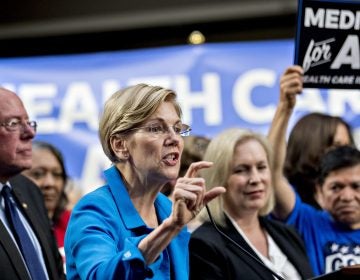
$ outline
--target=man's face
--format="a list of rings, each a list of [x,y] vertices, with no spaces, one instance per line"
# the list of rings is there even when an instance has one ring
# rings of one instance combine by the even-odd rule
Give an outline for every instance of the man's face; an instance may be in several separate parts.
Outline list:
[[[23,170],[31,167],[32,155],[32,140],[35,135],[35,130],[27,123],[28,119],[28,115],[20,99],[13,93],[4,89],[0,89],[0,147],[0,181],[5,182],[11,177],[19,173]],[[9,122],[20,122],[16,129],[8,127]]]
[[[360,229],[360,164],[355,166],[344,168],[330,172],[319,190],[319,194],[321,197],[323,208],[329,211],[336,220],[348,225],[354,229]]]

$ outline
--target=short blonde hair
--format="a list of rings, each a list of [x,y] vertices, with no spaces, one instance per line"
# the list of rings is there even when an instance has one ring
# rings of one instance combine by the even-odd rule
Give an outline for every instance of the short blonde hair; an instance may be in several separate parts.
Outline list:
[[[272,151],[266,137],[260,134],[255,133],[251,131],[237,128],[232,128],[224,131],[217,136],[212,140],[207,148],[204,158],[205,161],[209,161],[214,163],[212,167],[201,171],[201,175],[206,180],[207,191],[216,186],[224,186],[226,189],[226,184],[229,177],[231,175],[232,165],[235,150],[237,146],[251,140],[255,140],[264,148],[267,158],[270,170],[272,170]],[[209,203],[209,207],[214,220],[217,224],[225,226],[225,218],[223,204],[223,196],[219,196]],[[264,207],[259,212],[260,215],[266,215],[270,213],[274,206],[274,193],[271,187],[271,193],[269,198]],[[206,209],[204,208],[197,218],[202,222],[209,219]]]
[[[106,102],[104,106],[104,110],[99,123],[99,135],[104,154],[114,163],[118,162],[119,160],[114,153],[111,147],[110,140],[115,135],[121,135],[130,129],[138,126],[145,121],[157,110],[161,103],[167,101],[172,102],[180,118],[183,115],[179,104],[176,99],[176,94],[174,91],[157,86],[152,86],[144,84],[139,84],[137,85],[128,87],[115,92]]]

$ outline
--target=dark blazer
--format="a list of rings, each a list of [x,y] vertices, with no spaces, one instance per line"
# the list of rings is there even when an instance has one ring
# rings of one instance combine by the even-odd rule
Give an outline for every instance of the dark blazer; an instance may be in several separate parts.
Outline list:
[[[42,194],[38,187],[31,181],[22,175],[18,175],[9,180],[13,190],[13,195],[27,220],[31,226],[41,246],[48,274],[50,279],[65,279],[65,276],[63,272],[63,264],[51,228],[44,203]],[[7,230],[0,220],[0,279],[5,280],[27,280],[29,277],[18,250]]]
[[[206,222],[193,232],[189,243],[190,253],[190,278],[195,280],[204,279],[208,280],[215,279],[230,279],[253,280],[274,280],[272,274],[241,250],[218,233],[210,222]],[[279,222],[260,217],[260,222],[289,260],[298,271],[300,275],[303,279],[307,279],[313,275],[304,247],[302,240],[295,231],[295,230]],[[226,227],[218,227],[226,234],[249,252],[261,262],[256,254],[237,231],[229,219],[226,219]]]

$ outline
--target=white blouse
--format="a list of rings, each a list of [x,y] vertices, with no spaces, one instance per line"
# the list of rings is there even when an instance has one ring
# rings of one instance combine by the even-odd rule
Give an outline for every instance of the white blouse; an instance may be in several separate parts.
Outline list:
[[[230,220],[235,228],[262,261],[268,267],[276,273],[288,280],[300,280],[302,279],[298,272],[293,265],[288,259],[287,257],[281,250],[270,235],[266,231],[266,236],[268,245],[268,249],[269,259],[261,254],[251,243],[246,236],[238,224],[226,213],[226,215]]]

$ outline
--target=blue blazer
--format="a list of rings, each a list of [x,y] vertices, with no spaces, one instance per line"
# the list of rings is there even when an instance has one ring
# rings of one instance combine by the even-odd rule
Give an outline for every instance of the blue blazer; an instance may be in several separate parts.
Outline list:
[[[137,246],[142,239],[153,230],[147,227],[135,208],[130,198],[117,168],[113,166],[104,172],[108,184],[84,196],[73,209],[65,237],[65,251],[66,257],[67,279],[145,279],[154,276],[150,279],[165,279],[158,273],[164,256],[169,258],[171,270],[171,279],[188,279],[189,268],[188,263],[188,244],[190,235],[185,228],[175,237],[155,262],[147,266],[142,255]],[[160,223],[169,216],[171,212],[172,203],[166,196],[159,194],[156,199],[155,206]]]

